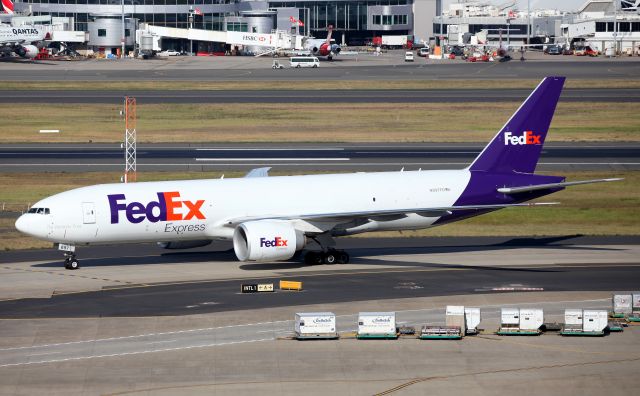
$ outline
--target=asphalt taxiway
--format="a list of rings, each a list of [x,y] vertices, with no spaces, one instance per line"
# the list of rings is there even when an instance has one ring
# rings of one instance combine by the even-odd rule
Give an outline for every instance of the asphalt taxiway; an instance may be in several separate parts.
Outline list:
[[[138,170],[167,171],[244,171],[258,167],[269,166],[281,171],[315,170],[354,171],[397,170],[404,166],[407,170],[426,169],[452,169],[466,167],[478,154],[487,143],[432,143],[388,144],[373,144],[164,144],[138,144],[137,153]],[[4,172],[75,171],[118,171],[122,169],[123,149],[114,144],[9,144],[0,146],[0,164]],[[640,170],[640,146],[634,143],[603,142],[599,143],[548,143],[543,149],[539,166],[539,170],[556,171],[579,170]]]
[[[332,62],[323,61],[318,69],[297,69],[287,68],[280,70],[271,69],[272,59],[247,57],[182,57],[144,61],[132,59],[120,60],[94,60],[70,62],[60,61],[18,62],[2,62],[2,79],[10,81],[150,81],[156,80],[171,81],[298,81],[302,84],[306,81],[339,80],[393,80],[444,79],[539,79],[550,75],[565,76],[571,79],[637,79],[640,74],[640,64],[637,57],[616,59],[578,59],[574,57],[548,57],[532,53],[528,61],[521,61],[482,63],[470,63],[459,61],[419,59],[412,64],[404,63],[403,51],[391,51],[379,57],[367,54],[351,57],[341,57]]]
[[[0,269],[4,282],[0,290],[0,318],[139,316],[180,315],[298,305],[483,293],[511,284],[551,291],[633,289],[640,281],[640,254],[635,237],[592,238],[567,236],[553,238],[443,238],[439,244],[427,238],[405,239],[340,239],[339,247],[348,250],[352,257],[350,265],[308,266],[296,260],[278,263],[238,263],[228,244],[187,251],[163,251],[155,245],[84,248],[78,252],[83,267],[79,272],[62,269],[60,254],[53,250],[38,252],[15,252],[3,259]],[[240,283],[278,283],[279,278],[304,280],[305,291],[301,293],[279,292],[257,297],[240,294]]]
[[[387,239],[354,238],[340,239],[340,247],[349,249],[353,259],[349,265],[304,267],[296,262],[256,264],[237,263],[227,245],[215,245],[188,252],[163,251],[152,245],[83,248],[79,253],[84,267],[74,272],[62,269],[59,251],[45,250],[7,252],[0,257],[0,359],[0,393],[21,395],[150,394],[216,394],[319,395],[328,393],[359,395],[386,394],[412,395],[490,392],[497,395],[532,392],[539,394],[580,387],[584,394],[631,393],[635,386],[635,375],[640,367],[640,327],[627,327],[624,332],[598,339],[564,338],[552,333],[533,338],[503,338],[492,334],[499,325],[500,307],[544,308],[546,322],[561,322],[565,308],[610,308],[612,291],[636,290],[640,282],[640,242],[637,237],[596,237],[562,236],[549,238],[409,238]],[[425,324],[443,324],[445,305],[477,306],[482,309],[481,335],[456,342],[430,342],[408,338],[392,341],[357,341],[353,337],[359,311],[396,311],[398,325],[419,327]],[[340,341],[292,342],[294,312],[335,311]],[[240,283],[275,282],[280,279],[303,281],[303,292],[240,294]]]
[[[0,103],[55,103],[59,104],[72,103],[105,103],[120,104],[125,96],[134,96],[138,104],[187,103],[281,103],[290,104],[323,103],[458,103],[480,102],[485,103],[521,101],[530,94],[531,89],[461,89],[426,89],[354,90],[289,90],[283,89],[245,90],[115,90],[4,90],[0,99]],[[614,102],[618,103],[629,102],[635,103],[640,101],[640,90],[620,88],[586,88],[567,88],[563,90],[560,101],[565,102]]]

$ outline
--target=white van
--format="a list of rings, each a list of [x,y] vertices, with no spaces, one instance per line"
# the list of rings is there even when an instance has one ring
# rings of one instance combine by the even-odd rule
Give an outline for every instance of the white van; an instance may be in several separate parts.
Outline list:
[[[309,67],[317,68],[320,64],[318,57],[302,56],[300,57],[291,57],[290,60],[290,66],[294,68]]]

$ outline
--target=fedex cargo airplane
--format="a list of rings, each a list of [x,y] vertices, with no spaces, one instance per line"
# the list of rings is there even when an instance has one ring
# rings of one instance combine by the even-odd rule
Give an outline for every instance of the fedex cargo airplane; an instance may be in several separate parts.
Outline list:
[[[619,180],[607,179],[566,182],[563,176],[538,175],[534,173],[565,79],[561,77],[547,77],[536,88],[469,167],[459,170],[412,171],[272,177],[263,168],[252,171],[245,178],[227,179],[106,184],[84,187],[57,194],[39,201],[16,221],[16,228],[23,233],[55,243],[65,252],[67,269],[80,268],[75,252],[76,246],[125,243],[156,242],[166,248],[183,248],[203,246],[214,240],[231,240],[238,260],[258,262],[288,260],[314,240],[322,250],[307,252],[303,259],[310,264],[348,263],[348,253],[333,248],[335,237],[372,231],[421,229],[441,225],[504,208],[546,204],[525,202],[556,192],[573,185]]]

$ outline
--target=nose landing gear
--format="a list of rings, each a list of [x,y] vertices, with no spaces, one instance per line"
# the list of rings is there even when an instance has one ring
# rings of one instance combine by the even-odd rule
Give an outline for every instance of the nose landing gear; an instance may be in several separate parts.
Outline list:
[[[71,254],[67,253],[65,255],[65,260],[64,265],[65,263],[65,269],[71,270],[75,270],[80,268],[79,261],[76,259],[75,254]]]

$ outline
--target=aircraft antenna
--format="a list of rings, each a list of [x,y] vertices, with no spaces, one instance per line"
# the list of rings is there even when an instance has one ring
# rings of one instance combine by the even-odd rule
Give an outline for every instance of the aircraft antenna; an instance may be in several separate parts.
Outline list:
[[[137,147],[136,124],[137,117],[136,104],[136,98],[127,96],[125,99],[125,157],[125,169],[124,182],[135,182],[137,178],[136,170],[137,166]]]

